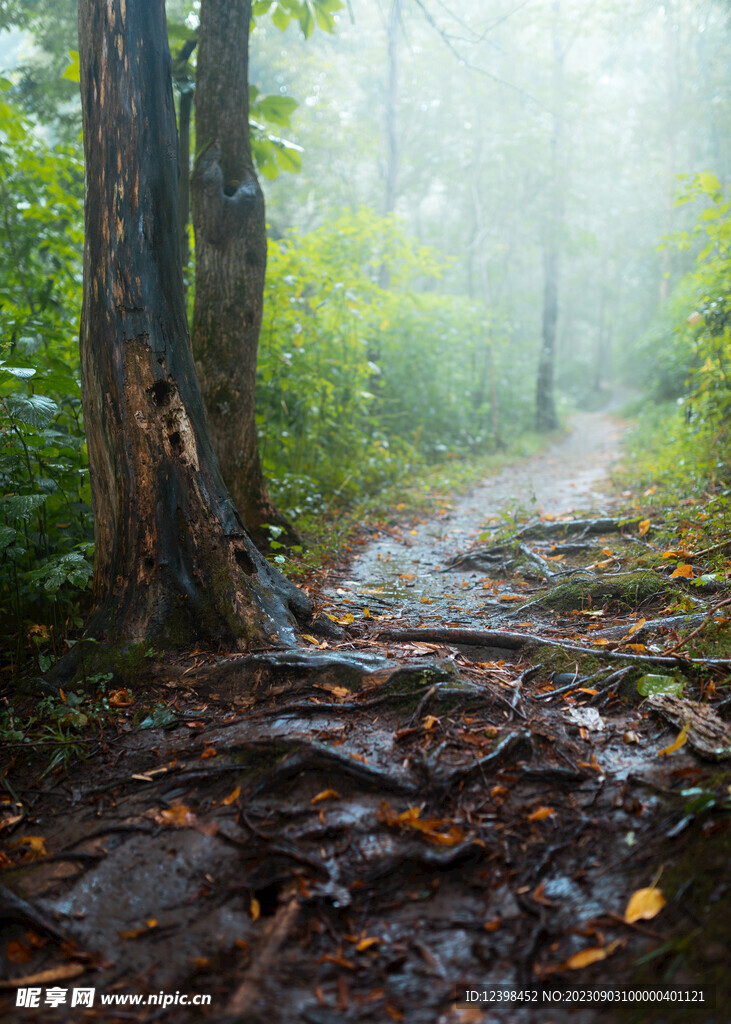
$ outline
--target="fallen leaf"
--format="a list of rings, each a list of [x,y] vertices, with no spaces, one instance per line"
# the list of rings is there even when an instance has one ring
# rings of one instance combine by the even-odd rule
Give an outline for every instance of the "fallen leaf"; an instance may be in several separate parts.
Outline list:
[[[163,825],[178,827],[194,826],[198,823],[196,817],[185,804],[176,804],[168,808],[154,814],[154,820]]]
[[[116,689],[111,691],[108,696],[108,700],[111,705],[115,707],[128,707],[134,702],[129,690],[125,689]]]
[[[541,806],[529,815],[527,819],[530,822],[535,822],[543,820],[554,814],[554,809],[546,806]]]
[[[227,806],[233,804],[237,800],[240,795],[242,787],[238,786],[222,801],[222,805]]]
[[[486,931],[490,932],[494,932],[498,930],[501,926],[502,922],[500,917],[497,917],[485,922],[483,926]]]
[[[339,955],[325,954],[318,961],[319,964],[326,963],[332,963],[350,970],[354,970],[355,966],[343,957]]]
[[[380,943],[380,939],[377,937],[368,937],[359,941],[356,947],[356,951],[360,952],[364,951]]]
[[[371,613],[369,608],[365,606],[362,610],[362,617],[366,619],[370,619],[371,617]]]
[[[639,536],[644,537],[648,532],[651,526],[651,519],[645,519],[639,523],[638,528]]]
[[[646,618],[641,618],[632,625],[628,631],[627,636],[633,636],[637,632],[644,626],[646,622]]]
[[[316,804],[323,800],[333,798],[339,798],[340,794],[334,789],[330,788],[322,791],[313,798],[310,802],[312,804]]]
[[[662,756],[671,754],[682,748],[685,744],[687,740],[687,736],[689,728],[689,723],[686,723],[679,733],[675,741],[669,746],[658,751],[658,756]]]
[[[217,752],[215,748],[211,747],[207,747],[202,751],[200,755],[201,759],[206,759],[217,756]]]
[[[19,837],[19,839],[8,845],[11,850],[20,847],[24,847],[24,860],[31,860],[38,859],[48,855],[46,850],[44,837],[33,835]]]
[[[443,819],[421,819],[419,807],[412,807],[400,814],[393,811],[388,803],[384,801],[380,804],[376,814],[378,820],[391,827],[411,828],[418,831],[430,841],[439,845],[452,846],[457,844],[465,838],[465,831],[455,824]],[[446,831],[441,831],[446,827]]]
[[[680,563],[671,574],[671,578],[679,577],[683,578],[694,579],[694,574],[693,569],[691,565],[686,563]]]
[[[608,950],[604,947],[590,947],[575,954],[566,961],[565,967],[572,970],[579,969],[606,958]]]
[[[6,947],[6,957],[10,962],[19,964],[24,963],[28,963],[33,957],[33,953],[30,947],[19,941],[9,941]]]
[[[422,725],[425,731],[429,731],[435,727],[439,722],[439,718],[433,715],[426,715],[422,722]]]
[[[661,891],[655,887],[646,887],[638,890],[631,896],[624,914],[624,920],[630,924],[640,920],[647,920],[655,917],[665,905],[666,901]]]
[[[321,647],[321,642],[315,637],[311,635],[307,634],[302,634],[302,638],[311,644],[317,647]]]
[[[355,618],[354,613],[346,613],[345,615],[339,616],[333,615],[329,613],[325,613],[326,617],[327,617],[338,624],[343,625],[347,625],[353,622]]]
[[[260,903],[256,898],[252,896],[250,904],[250,915],[253,922],[255,922],[259,919],[261,910]]]
[[[641,653],[647,651],[646,645],[641,643],[633,643],[625,645],[630,649],[637,653]]]

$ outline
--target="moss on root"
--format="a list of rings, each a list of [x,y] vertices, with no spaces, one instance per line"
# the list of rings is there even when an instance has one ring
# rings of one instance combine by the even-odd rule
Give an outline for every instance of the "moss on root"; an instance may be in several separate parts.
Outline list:
[[[600,577],[593,579],[581,579],[559,584],[538,599],[537,603],[554,610],[565,611],[606,605],[612,605],[621,610],[634,610],[642,603],[653,597],[660,597],[666,594],[669,588],[666,578],[651,570],[647,570]]]

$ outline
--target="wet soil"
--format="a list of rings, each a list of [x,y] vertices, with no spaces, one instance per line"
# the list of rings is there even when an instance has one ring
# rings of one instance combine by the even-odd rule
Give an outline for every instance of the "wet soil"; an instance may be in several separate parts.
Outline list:
[[[669,753],[679,727],[640,700],[635,681],[653,667],[621,656],[645,626],[668,613],[663,590],[617,589],[626,565],[649,545],[629,512],[602,490],[624,426],[604,413],[576,416],[571,433],[548,450],[492,477],[468,497],[450,499],[432,521],[383,528],[349,565],[322,578],[316,597],[327,632],[314,627],[296,651],[240,656],[201,651],[161,667],[137,689],[111,691],[117,714],[83,760],[49,773],[43,760],[12,757],[9,768],[0,898],[4,929],[0,1016],[5,1021],[194,1021],[347,1024],[351,1022],[583,1024],[605,1021],[723,1021],[728,1019],[728,771],[693,739]],[[715,985],[715,1004],[640,1003],[552,1005],[526,1002],[520,991],[587,992],[597,987],[621,992]],[[524,644],[434,642],[429,630],[446,628],[534,633],[595,651],[595,656]],[[96,987],[94,1007],[16,1008],[15,986],[43,972],[42,999],[50,987]],[[688,696],[699,699],[712,681],[720,694],[729,668],[684,666]],[[607,597],[553,607],[542,599],[560,583],[579,581]],[[624,914],[633,892],[658,889],[666,903],[659,913],[628,923]],[[490,985],[510,1000],[488,1008],[456,1004],[456,988]],[[578,517],[610,517],[621,522],[605,531],[579,528],[565,538],[544,528]],[[643,640],[645,658],[674,642],[678,617]],[[100,1006],[101,995],[139,995],[148,1002],[137,1006]],[[539,533],[507,536],[507,528],[525,516]],[[385,633],[406,627],[424,630],[417,638],[387,639]],[[162,992],[179,998],[168,1009],[148,1000]],[[209,1008],[181,1004],[196,994],[212,997]]]

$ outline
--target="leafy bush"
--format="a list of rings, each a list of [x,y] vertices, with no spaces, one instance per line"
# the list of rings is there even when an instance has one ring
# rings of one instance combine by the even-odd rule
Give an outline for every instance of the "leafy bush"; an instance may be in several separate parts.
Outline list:
[[[440,268],[432,252],[407,239],[397,221],[363,210],[338,216],[306,235],[292,230],[280,241],[270,241],[265,309],[258,363],[257,408],[265,470],[280,500],[301,509],[314,493],[342,500],[372,490],[424,463],[475,450],[485,450],[497,441],[495,426],[508,433],[524,430],[530,420],[530,394],[521,399],[521,366],[510,351],[507,327],[492,320],[484,308],[463,298],[423,290],[440,276]],[[498,397],[500,406],[510,412],[509,426],[493,415],[493,397]],[[390,288],[378,285],[387,275]]]
[[[0,312],[0,619],[3,623],[0,650],[18,664],[32,655],[41,669],[46,669],[69,629],[82,624],[82,593],[90,580],[92,525],[78,374],[77,321],[81,298],[81,279],[83,171],[75,149],[49,146],[37,137],[36,128],[13,105],[0,99]]]

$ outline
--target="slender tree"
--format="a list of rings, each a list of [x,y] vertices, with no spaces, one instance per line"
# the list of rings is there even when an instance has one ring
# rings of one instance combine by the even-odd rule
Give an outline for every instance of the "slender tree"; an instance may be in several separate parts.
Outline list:
[[[562,46],[559,32],[560,0],[553,0],[553,101],[552,130],[550,142],[550,205],[547,229],[543,252],[544,284],[542,326],[542,336],[536,388],[536,428],[541,431],[554,430],[558,425],[554,395],[554,373],[558,315],[559,311],[559,281],[561,257],[561,239],[564,217],[563,180],[562,174],[563,160],[563,122],[562,107],[564,63],[566,52]]]
[[[295,623],[292,613],[307,614],[305,597],[267,564],[250,541],[223,482],[206,427],[187,328],[181,268],[178,217],[178,151],[164,0],[79,0],[79,41],[86,169],[84,291],[80,338],[84,413],[88,444],[95,525],[95,609],[88,632],[123,645],[136,642],[172,643],[204,638],[249,645],[290,639]]]
[[[211,436],[226,482],[251,536],[259,546],[268,544],[267,524],[285,529],[284,541],[295,537],[290,524],[273,506],[266,489],[259,454],[255,414],[255,378],[259,334],[261,326],[267,251],[264,198],[254,168],[249,131],[248,51],[252,0],[201,0],[196,87],[196,121],[197,153],[191,184],[196,263],[193,341]]]

